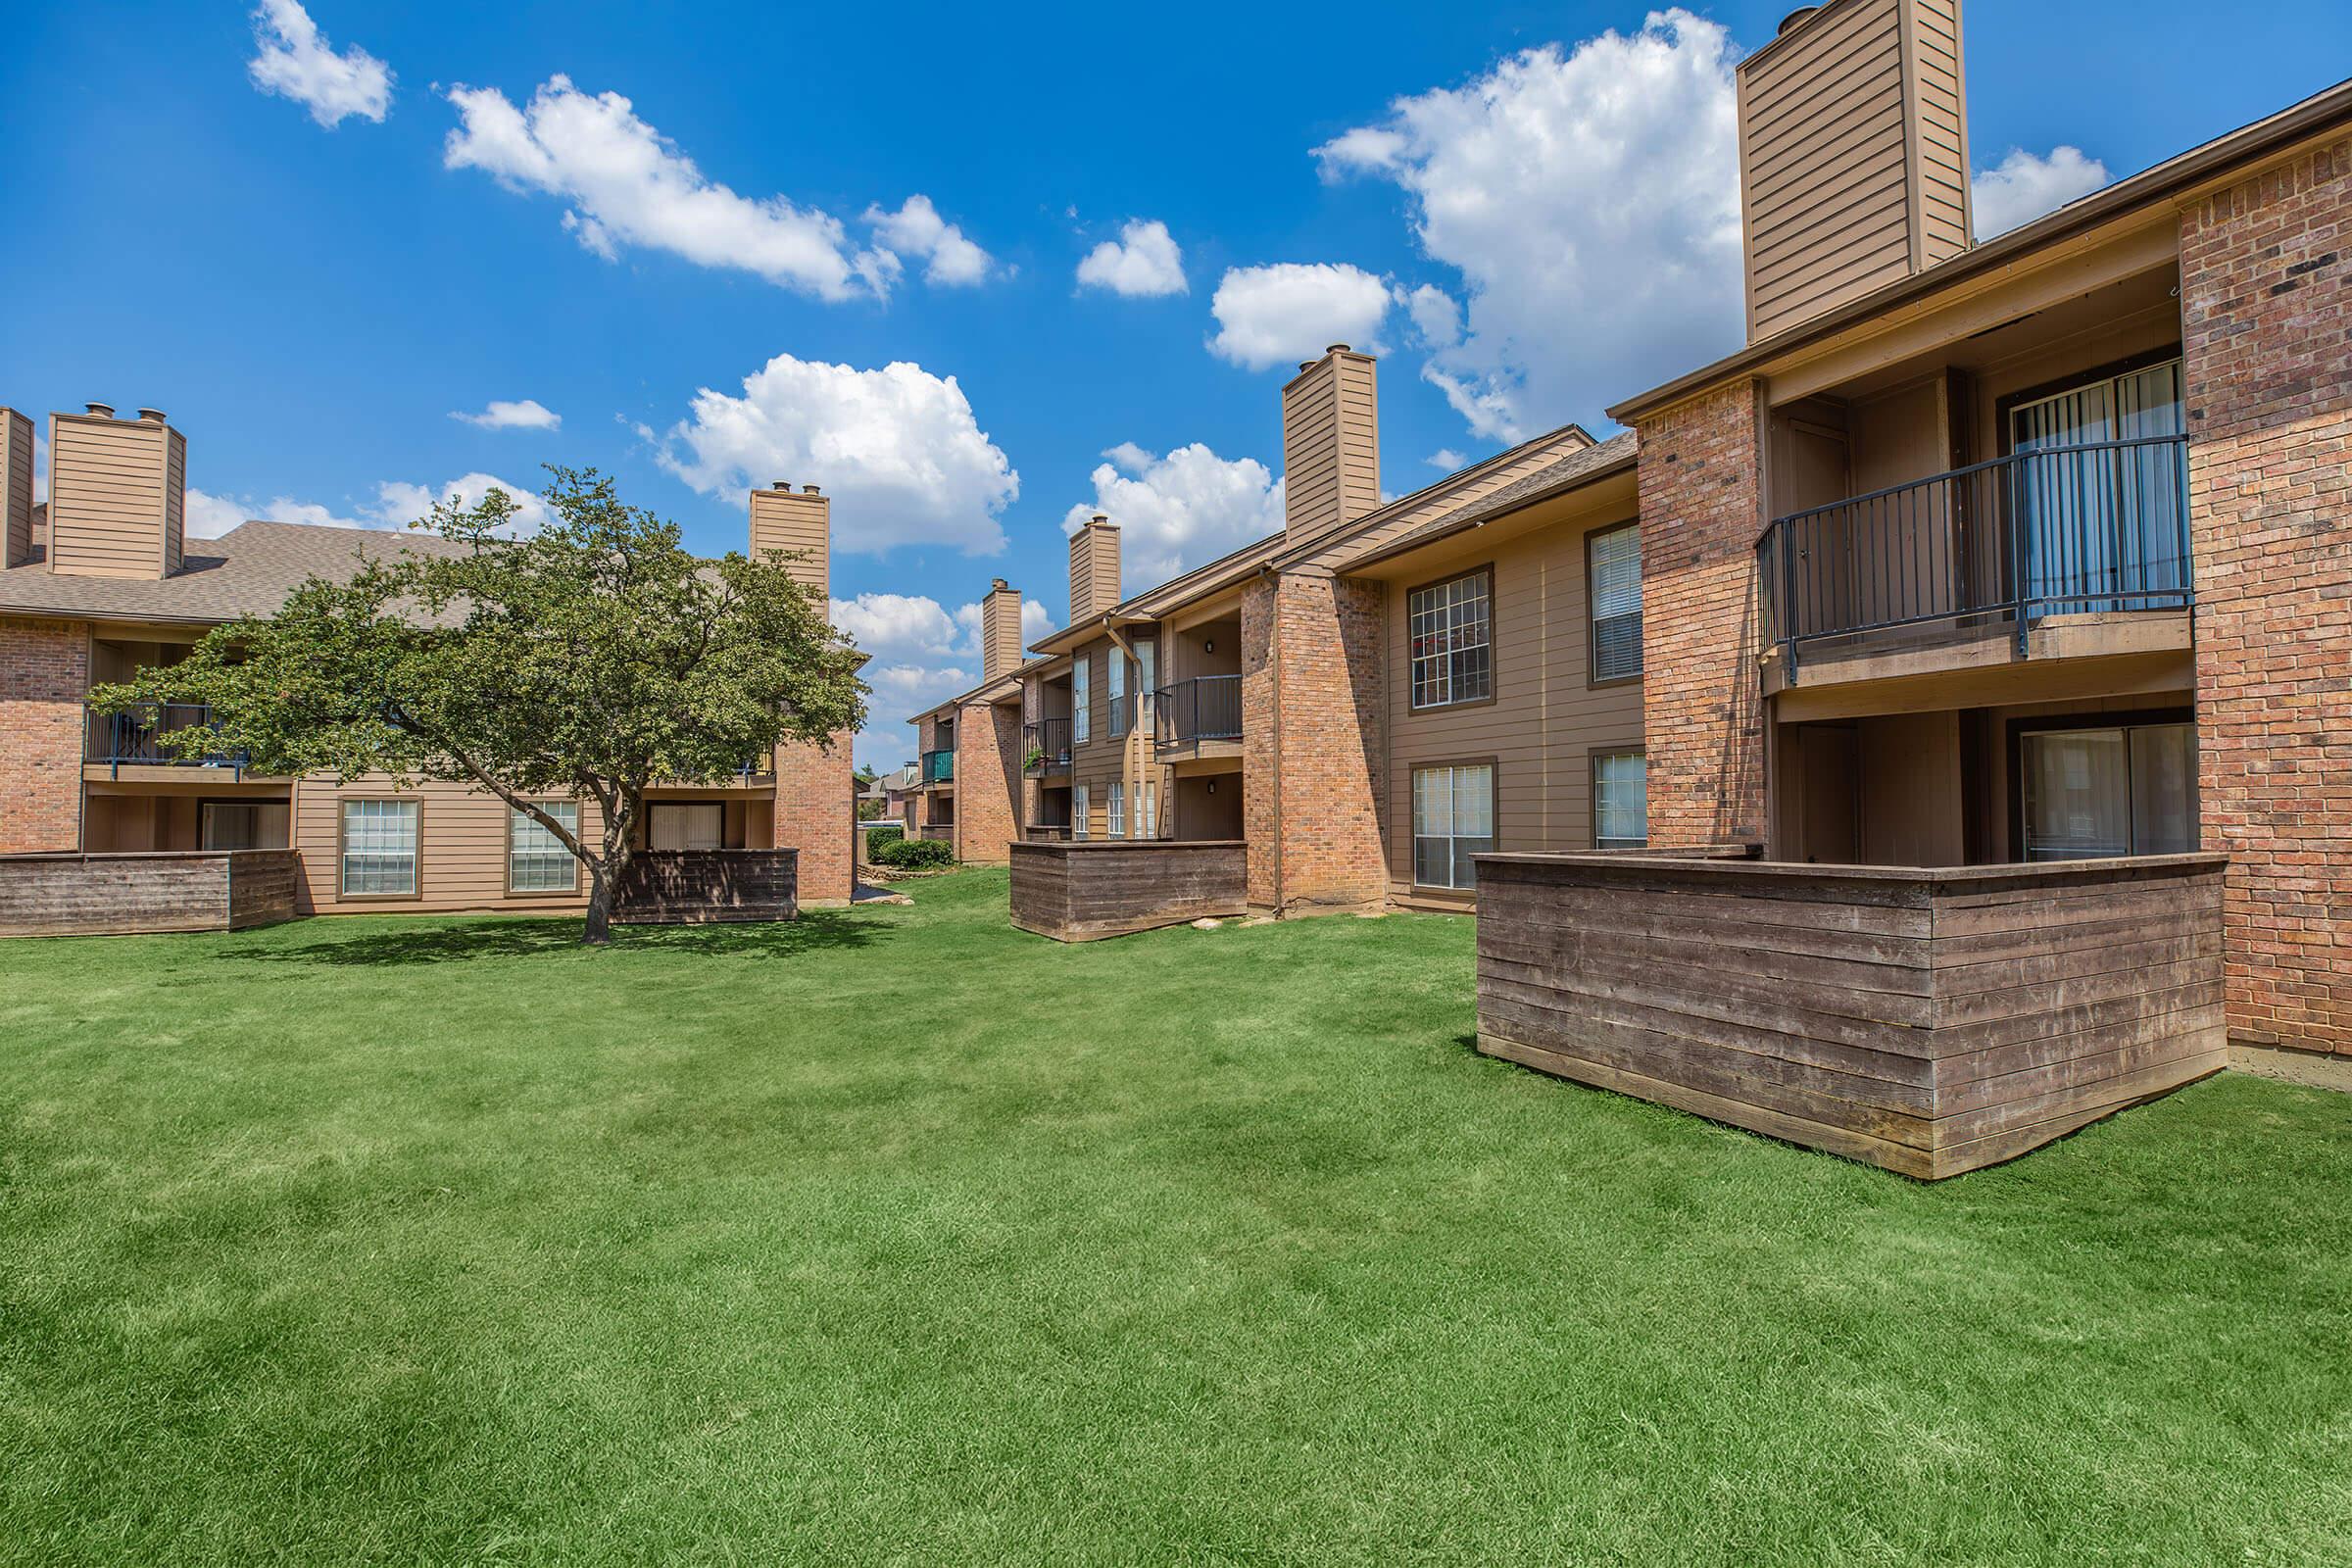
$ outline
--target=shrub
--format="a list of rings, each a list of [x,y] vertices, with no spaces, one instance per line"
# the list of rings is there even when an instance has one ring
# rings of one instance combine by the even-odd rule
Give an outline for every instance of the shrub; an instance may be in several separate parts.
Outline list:
[[[950,844],[933,840],[912,840],[901,838],[887,841],[869,855],[876,863],[908,870],[943,868],[954,864],[954,856]]]
[[[865,845],[867,859],[882,862],[884,854],[884,846],[900,841],[904,836],[904,825],[894,822],[867,828],[865,832]]]

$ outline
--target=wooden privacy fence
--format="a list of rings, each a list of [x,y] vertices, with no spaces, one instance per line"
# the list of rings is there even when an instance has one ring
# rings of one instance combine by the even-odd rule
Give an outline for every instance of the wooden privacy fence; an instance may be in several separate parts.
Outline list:
[[[781,849],[641,850],[632,857],[615,896],[614,920],[642,924],[766,921],[797,917],[797,850]]]
[[[1478,1041],[1484,1053],[1924,1178],[1941,1178],[2010,1157],[2224,1066],[2222,886],[2226,856],[2184,855],[1949,869],[1916,869],[1681,859],[1649,855],[1479,856]]]
[[[294,918],[300,860],[296,851],[282,849],[199,852],[76,853],[0,856],[0,936],[119,934],[241,929]]]
[[[1240,915],[1246,908],[1246,849],[1241,841],[1163,841],[1093,840],[1078,842],[1020,841],[1010,844],[1010,912],[1015,927],[1063,941],[1083,941],[1120,935],[1204,918]]]

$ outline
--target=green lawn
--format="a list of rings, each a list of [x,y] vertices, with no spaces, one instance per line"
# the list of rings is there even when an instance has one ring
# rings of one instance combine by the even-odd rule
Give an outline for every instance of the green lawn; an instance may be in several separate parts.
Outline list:
[[[1783,1562],[2288,1563],[2352,1561],[2352,1100],[2226,1075],[2001,1168],[1931,1188],[1478,1057],[1470,1047],[1471,926],[1439,915],[1183,930],[1067,949],[1008,929],[1002,872],[917,883],[915,906],[811,913],[792,927],[629,932],[612,952],[580,952],[563,922],[396,917],[303,922],[254,934],[0,945],[0,1559],[29,1562]]]

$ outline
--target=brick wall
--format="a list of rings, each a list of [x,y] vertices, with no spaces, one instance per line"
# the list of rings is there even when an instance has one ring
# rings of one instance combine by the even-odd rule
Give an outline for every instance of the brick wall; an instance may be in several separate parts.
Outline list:
[[[828,750],[811,745],[788,743],[777,750],[774,811],[774,846],[799,851],[797,876],[799,902],[804,906],[847,903],[853,894],[855,782],[852,776],[852,735],[843,731]]]
[[[1753,550],[1762,522],[1761,386],[1744,381],[1668,410],[1641,423],[1639,478],[1643,582],[1643,698],[1650,843],[1661,848],[1762,840],[1765,825],[1762,729]]]
[[[1019,835],[1016,817],[1021,783],[1020,710],[1015,704],[973,703],[962,706],[956,731],[956,858],[982,864],[1004,864],[1008,858],[1008,843]]]
[[[1246,886],[1248,903],[1253,909],[1272,910],[1280,899],[1279,839],[1275,831],[1280,807],[1280,780],[1277,767],[1278,697],[1274,664],[1275,589],[1272,581],[1261,576],[1244,587],[1240,616],[1241,636],[1239,653],[1243,729],[1244,836],[1247,844]]]
[[[2182,214],[2180,270],[2187,405],[2201,784],[2205,847],[2231,855],[2225,905],[2229,1015],[2233,1036],[2250,1042],[2352,1053],[2352,140],[2343,140],[2199,203]]]
[[[77,622],[0,617],[0,853],[73,851],[79,847],[80,769],[84,729],[82,701],[89,684],[88,627]]]

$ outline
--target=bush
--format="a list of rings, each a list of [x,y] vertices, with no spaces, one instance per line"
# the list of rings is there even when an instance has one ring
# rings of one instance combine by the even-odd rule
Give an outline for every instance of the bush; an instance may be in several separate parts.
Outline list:
[[[877,848],[869,852],[869,858],[876,863],[902,869],[916,870],[948,867],[955,862],[951,845],[937,840],[887,839]]]
[[[899,842],[904,836],[904,825],[894,822],[867,828],[865,832],[865,847],[867,859],[875,861],[883,861],[884,845]]]

